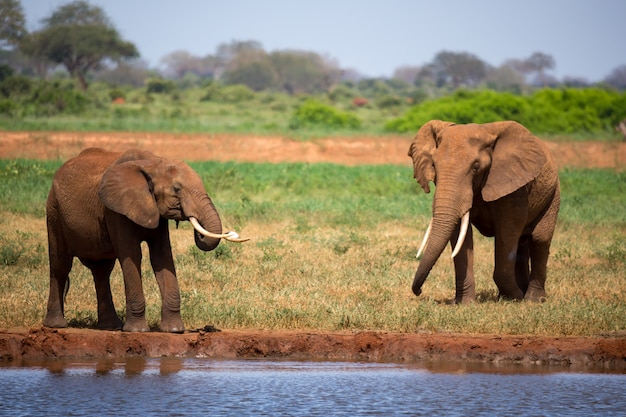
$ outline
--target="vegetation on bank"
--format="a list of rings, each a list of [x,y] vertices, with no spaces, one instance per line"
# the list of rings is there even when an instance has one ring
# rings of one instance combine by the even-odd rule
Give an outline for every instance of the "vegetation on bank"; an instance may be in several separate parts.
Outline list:
[[[199,172],[223,219],[225,226],[253,239],[241,245],[222,242],[214,252],[204,253],[194,247],[191,227],[186,222],[170,229],[181,290],[183,320],[189,329],[211,324],[219,328],[418,331],[501,334],[567,335],[594,335],[626,330],[626,217],[626,173],[595,169],[561,171],[563,205],[552,248],[547,286],[549,300],[543,304],[498,301],[496,288],[491,278],[493,259],[492,240],[475,235],[475,247],[478,302],[467,306],[447,305],[454,298],[453,262],[443,255],[425,283],[423,296],[415,297],[409,288],[417,265],[415,253],[429,220],[432,194],[424,195],[414,182],[410,168],[398,166],[344,166],[329,164],[266,164],[205,162],[190,164]],[[44,215],[45,202],[51,179],[61,162],[2,160],[0,164],[0,198],[2,202],[0,225],[0,327],[40,325],[44,317],[48,288],[47,244]],[[77,260],[71,276],[72,285],[67,297],[66,314],[73,326],[92,326],[96,319],[96,300],[92,277]],[[159,325],[160,295],[147,260],[143,266],[149,324]],[[124,315],[123,279],[117,266],[111,279],[118,313]]]
[[[523,124],[536,134],[548,137],[565,134],[573,138],[610,140],[621,137],[614,129],[620,121],[626,119],[626,93],[603,88],[545,88],[526,94],[517,94],[487,90],[462,90],[436,98],[414,97],[401,86],[382,81],[359,87],[342,83],[327,93],[296,95],[270,91],[256,92],[243,85],[227,85],[211,81],[199,86],[185,87],[168,80],[150,78],[144,87],[118,87],[103,83],[94,83],[88,92],[79,90],[72,81],[65,79],[43,81],[21,76],[0,74],[0,130],[137,131],[155,131],[192,133],[235,132],[261,134],[277,134],[299,138],[333,135],[378,135],[414,132],[428,120],[439,119],[462,123],[479,123],[497,120],[514,120]]]

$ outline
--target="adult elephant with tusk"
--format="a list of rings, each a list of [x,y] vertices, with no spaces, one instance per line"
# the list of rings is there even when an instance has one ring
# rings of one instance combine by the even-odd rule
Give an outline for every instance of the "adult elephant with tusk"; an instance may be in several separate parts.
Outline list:
[[[145,316],[145,303],[141,275],[142,241],[147,243],[152,267],[161,293],[161,331],[183,332],[184,328],[180,313],[180,297],[169,237],[168,220],[188,220],[193,224],[195,243],[200,250],[209,251],[217,247],[221,239],[239,242],[247,241],[234,232],[222,233],[221,220],[197,173],[185,163],[158,157],[148,151],[133,149],[123,153],[111,152],[96,148],[90,148],[64,163],[55,175],[46,206],[50,267],[50,289],[44,327],[67,327],[68,323],[64,316],[64,298],[73,259],[78,258],[92,273],[96,289],[98,309],[98,327],[105,329],[121,329],[128,331],[150,331]],[[124,278],[126,301],[126,321],[122,323],[115,310],[110,287],[110,275],[116,260],[120,263]]]
[[[452,243],[456,284],[456,303],[472,302],[475,298],[475,285],[473,267],[473,243],[471,222],[484,236],[494,237],[495,261],[493,276],[501,297],[520,300],[544,301],[547,261],[560,203],[560,192],[557,168],[544,144],[523,126],[515,122],[505,121],[482,124],[457,124],[433,119],[419,129],[409,149],[409,156],[413,159],[414,177],[426,193],[430,192],[430,181],[435,183],[432,218],[418,254],[421,259],[414,277],[412,291],[419,296],[426,278],[448,242]]]

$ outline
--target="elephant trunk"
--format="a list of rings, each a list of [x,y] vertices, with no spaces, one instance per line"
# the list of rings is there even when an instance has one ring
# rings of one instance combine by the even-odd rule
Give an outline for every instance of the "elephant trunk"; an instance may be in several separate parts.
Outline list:
[[[412,287],[413,294],[420,296],[422,286],[434,265],[444,250],[448,242],[458,226],[461,217],[457,210],[453,210],[435,206],[430,226],[428,241],[425,248],[424,253],[416,271]],[[463,243],[459,241],[455,246],[459,246]]]
[[[222,225],[220,217],[210,198],[206,195],[202,198],[202,202],[199,206],[200,208],[196,214],[197,215],[189,215],[190,219],[195,218],[202,228],[210,233],[218,236],[222,234]],[[199,231],[197,227],[194,224],[194,238],[196,246],[201,250],[206,251],[210,251],[216,248],[220,241],[220,237],[214,236],[207,236]],[[195,223],[193,220],[191,224]]]

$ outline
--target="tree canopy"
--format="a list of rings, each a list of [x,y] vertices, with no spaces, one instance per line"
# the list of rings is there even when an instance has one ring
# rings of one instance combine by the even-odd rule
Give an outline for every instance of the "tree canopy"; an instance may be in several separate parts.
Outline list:
[[[84,91],[88,88],[87,75],[90,70],[100,69],[105,60],[111,60],[117,62],[130,58],[138,57],[139,54],[134,44],[121,39],[118,32],[111,24],[101,8],[81,0],[70,3],[61,7],[48,18],[43,19],[44,28],[36,32],[30,34],[22,44],[22,51],[26,54],[38,59],[46,60],[64,66],[72,77],[76,78]]]
[[[18,0],[0,0],[0,47],[4,48],[15,45],[21,39],[26,35],[25,20],[21,4]]]

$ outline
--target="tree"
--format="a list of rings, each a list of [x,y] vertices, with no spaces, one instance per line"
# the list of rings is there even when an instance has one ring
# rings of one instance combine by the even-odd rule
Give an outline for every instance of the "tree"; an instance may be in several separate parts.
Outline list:
[[[517,71],[514,66],[506,63],[505,63],[498,67],[489,69],[486,76],[486,83],[488,87],[498,91],[507,91],[517,93],[521,93],[525,82],[523,74]]]
[[[341,72],[336,63],[313,52],[300,51],[296,50],[273,51],[269,56],[272,65],[276,72],[278,83],[284,90],[291,94],[303,93],[326,92],[330,91],[335,84],[337,84],[341,76]]]
[[[21,4],[18,0],[0,0],[0,48],[7,49],[5,48],[15,46],[27,33],[25,26],[25,20]]]
[[[118,63],[126,59],[138,57],[138,52],[134,44],[121,39],[118,32],[111,24],[101,8],[91,5],[85,1],[79,0],[60,7],[49,18],[41,20],[45,26],[42,30],[32,33],[21,46],[24,53],[31,56],[63,65],[72,77],[76,78],[83,90],[87,89],[87,75],[89,71],[100,69],[106,60],[111,60]]]
[[[421,68],[417,66],[402,66],[395,69],[393,73],[392,78],[399,79],[404,81],[409,84],[413,84],[417,77],[420,72]]]
[[[179,50],[170,53],[162,58],[161,62],[164,66],[163,72],[166,77],[178,79],[184,78],[185,74],[191,73],[201,77],[209,77],[213,75],[213,72],[207,60],[203,58],[193,55],[187,51],[183,50]]]
[[[232,70],[228,71],[223,74],[223,79],[226,84],[243,84],[255,91],[260,91],[270,89],[276,85],[277,75],[268,59],[261,59],[253,62],[243,64]]]
[[[549,80],[553,80],[553,78],[549,78],[546,73],[546,70],[554,69],[556,65],[554,58],[550,55],[540,52],[535,52],[528,58],[523,61],[523,67],[529,72],[533,72],[537,73],[537,80],[539,84],[545,87],[548,85]]]
[[[465,52],[458,53],[447,51],[441,51],[435,57],[432,63],[427,66],[429,71],[436,77],[437,83],[440,87],[450,82],[455,89],[463,85],[475,86],[486,77],[487,69],[487,65],[475,55]]]
[[[614,69],[603,81],[615,88],[622,90],[626,90],[626,65],[621,65]]]

